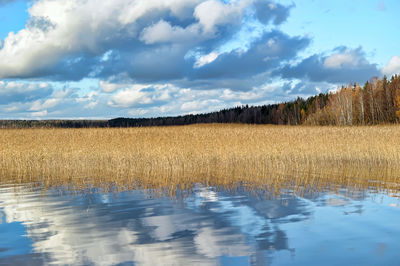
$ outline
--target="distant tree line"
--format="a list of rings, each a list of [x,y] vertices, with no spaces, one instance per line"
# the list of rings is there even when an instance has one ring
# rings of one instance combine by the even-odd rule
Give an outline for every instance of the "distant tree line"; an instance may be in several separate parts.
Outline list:
[[[149,126],[158,126],[181,125],[204,123],[235,123],[258,124],[285,124],[296,125],[301,124],[305,121],[307,112],[310,113],[317,110],[316,108],[322,108],[327,104],[328,94],[319,94],[318,96],[314,96],[305,100],[301,98],[299,98],[294,101],[284,103],[258,106],[251,106],[245,105],[209,113],[169,117],[145,118],[117,118],[108,121],[110,127],[126,127]]]
[[[386,76],[382,79],[374,78],[365,83],[363,87],[356,83],[348,86],[344,86],[334,92],[324,93],[304,99],[299,97],[296,100],[277,104],[258,106],[241,106],[210,113],[170,117],[146,118],[139,119],[127,118],[121,118],[113,119],[108,121],[110,127],[160,126],[175,125],[182,125],[200,123],[237,123],[260,124],[293,125],[307,124],[308,125],[370,125],[396,123],[400,122],[400,75],[394,75],[389,81]]]
[[[381,79],[375,78],[365,83],[363,87],[356,83],[348,86],[344,86],[334,92],[324,93],[304,99],[299,97],[295,100],[278,104],[258,106],[251,106],[245,105],[209,113],[178,116],[147,118],[119,118],[107,120],[0,120],[0,128],[49,128],[53,127],[66,128],[111,127],[169,126],[174,125],[184,125],[200,123],[236,123],[259,124],[294,125],[306,124],[311,125],[371,125],[389,123],[398,123],[400,119],[400,75],[395,75],[389,80],[385,77]]]
[[[81,128],[102,127],[108,127],[108,120],[0,120],[0,128]]]

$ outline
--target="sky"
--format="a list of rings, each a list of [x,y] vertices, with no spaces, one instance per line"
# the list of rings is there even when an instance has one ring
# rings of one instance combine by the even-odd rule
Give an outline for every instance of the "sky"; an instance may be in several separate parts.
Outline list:
[[[260,105],[292,100],[298,97],[307,97],[356,82],[361,84],[374,77],[390,76],[400,72],[400,20],[398,16],[400,1],[388,0],[319,1],[315,0],[122,0],[105,1],[87,0],[0,0],[0,119],[105,119],[119,117],[151,117],[209,112],[245,104]]]

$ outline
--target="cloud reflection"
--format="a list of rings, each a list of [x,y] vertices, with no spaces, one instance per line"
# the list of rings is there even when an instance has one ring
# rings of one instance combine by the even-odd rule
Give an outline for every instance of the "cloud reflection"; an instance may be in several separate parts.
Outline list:
[[[27,236],[32,240],[32,253],[46,263],[81,264],[88,264],[106,265],[133,262],[138,265],[186,265],[190,264],[211,265],[219,264],[222,257],[247,257],[253,264],[257,264],[257,252],[261,252],[264,261],[268,250],[289,249],[286,235],[272,219],[289,215],[297,215],[304,218],[309,214],[299,200],[293,198],[290,204],[282,204],[280,200],[268,202],[268,207],[262,207],[261,201],[253,200],[243,196],[235,196],[205,188],[199,188],[189,197],[181,202],[167,198],[151,198],[141,191],[119,193],[115,196],[106,194],[61,195],[55,190],[47,191],[44,197],[43,192],[20,187],[17,192],[12,188],[1,188],[0,200],[6,223],[20,222],[26,227]],[[24,258],[29,261],[30,257]]]

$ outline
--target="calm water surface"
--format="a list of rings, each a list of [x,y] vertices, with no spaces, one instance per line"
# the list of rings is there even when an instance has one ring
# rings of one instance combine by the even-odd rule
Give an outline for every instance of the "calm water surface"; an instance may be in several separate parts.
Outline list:
[[[147,191],[131,191],[116,193],[102,193],[94,190],[83,193],[73,194],[60,188],[47,190],[2,185],[0,189],[0,264],[41,265],[45,264],[64,265],[257,265],[400,265],[400,200],[395,196],[365,192],[348,194],[327,192],[299,197],[288,194],[272,199],[243,192],[230,193],[200,186],[184,198],[154,197]]]

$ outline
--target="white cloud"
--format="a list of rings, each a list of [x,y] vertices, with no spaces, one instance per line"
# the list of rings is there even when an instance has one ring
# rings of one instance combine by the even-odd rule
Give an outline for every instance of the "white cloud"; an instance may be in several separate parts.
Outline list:
[[[78,0],[39,0],[34,2],[29,9],[30,19],[25,28],[16,33],[9,33],[0,49],[0,78],[18,78],[57,75],[67,75],[58,72],[73,72],[74,76],[69,79],[80,79],[82,75],[95,74],[103,69],[85,62],[85,56],[99,58],[97,63],[105,63],[104,55],[116,46],[126,45],[137,38],[146,44],[169,43],[192,43],[211,38],[218,38],[218,27],[229,24],[240,25],[245,11],[255,1],[251,0],[242,0],[229,3],[213,0],[162,0],[158,1],[138,0],[134,1],[128,0],[101,1],[93,0],[82,1]],[[172,25],[166,19],[172,16],[176,18],[176,25]],[[76,64],[81,66],[87,73],[77,70]],[[192,21],[189,25],[185,25],[184,18]],[[153,23],[158,17],[158,23]]]
[[[45,109],[54,107],[59,103],[61,99],[53,98],[51,99],[49,99],[43,102],[40,100],[36,100],[38,101],[33,102],[32,107],[29,109],[32,111],[37,111]]]
[[[155,24],[145,28],[141,33],[140,40],[147,44],[151,44],[167,42],[175,42],[173,43],[182,42],[187,42],[196,40],[200,38],[201,36],[200,32],[200,28],[198,24],[194,24],[190,25],[186,28],[184,28],[177,26],[171,26],[171,24],[163,20],[161,20]]]
[[[362,54],[360,49],[353,49],[347,48],[343,51],[339,51],[341,52],[334,53],[325,59],[324,63],[324,67],[329,68],[338,69],[336,68],[351,67],[356,67],[362,65],[368,64],[363,54]]]
[[[148,114],[150,110],[149,109],[137,108],[132,110],[131,110],[127,113],[130,113],[128,114],[134,117],[142,117],[147,114]]]
[[[47,112],[47,117],[113,117],[128,114],[151,116],[213,111],[240,103],[263,103],[275,93],[264,89],[261,85],[270,81],[273,70],[277,70],[283,63],[296,57],[298,52],[309,44],[309,38],[291,37],[274,27],[287,18],[290,8],[270,1],[248,0],[221,1],[217,0],[120,0],[108,1],[86,0],[36,0],[29,9],[30,18],[25,29],[7,36],[0,51],[0,78],[26,78],[28,82],[19,89],[4,89],[6,85],[0,83],[0,96],[7,94],[8,98],[0,97],[0,112],[11,110],[9,102],[20,103],[14,117],[29,116],[34,112]],[[337,55],[325,61],[328,68],[353,62],[346,57],[356,58],[357,54],[350,52],[336,51]],[[35,85],[30,91],[28,78],[48,79],[58,84],[55,90],[49,85]],[[61,88],[80,88],[73,91]],[[259,12],[264,14],[261,20]],[[29,92],[35,96],[29,98]]]
[[[234,91],[227,89],[223,90],[223,92],[221,96],[221,99],[225,100],[236,101],[238,100],[243,101],[249,101],[258,100],[263,98],[266,96],[265,93],[266,91],[261,88],[257,88],[247,92]]]
[[[78,51],[83,48],[95,45],[95,41],[89,42],[93,37],[93,30],[89,30],[91,24],[88,17],[83,10],[85,6],[79,7],[77,1],[56,1],[45,0],[36,2],[29,11],[32,17],[44,17],[56,27],[47,31],[38,28],[30,27],[22,30],[15,34],[11,32],[4,41],[4,45],[0,52],[1,61],[0,62],[0,77],[27,76],[31,75],[35,72],[55,64],[66,54]],[[86,31],[88,34],[81,34]]]
[[[31,113],[31,117],[38,118],[42,117],[47,116],[48,113],[47,110],[42,110],[44,111],[33,112]]]
[[[209,112],[244,104],[251,104],[260,105],[274,102],[266,99],[278,91],[281,86],[276,84],[271,86],[271,84],[254,88],[246,92],[236,91],[225,89],[193,90],[193,89],[175,87],[171,84],[164,84],[160,85],[156,84],[150,85],[136,84],[132,84],[112,95],[110,99],[107,103],[108,107],[129,109],[128,113],[136,117],[144,115],[150,117],[164,115],[191,114]]]
[[[169,11],[173,15],[181,19],[187,18],[191,15],[190,10],[199,3],[204,0],[160,0],[156,1],[140,0],[135,1],[123,0],[113,1],[112,2],[113,5],[118,5],[114,2],[119,2],[122,7],[122,11],[118,17],[119,22],[123,24],[129,24],[146,15],[147,13]]]
[[[120,88],[112,93],[105,92],[99,89],[84,93],[75,89],[57,89],[51,94],[39,99],[32,99],[23,103],[18,102],[0,105],[0,111],[4,118],[27,118],[31,117],[52,119],[73,118],[89,118],[106,119],[120,116],[151,117],[211,112],[244,104],[261,105],[275,102],[270,99],[280,93],[282,86],[278,84],[255,87],[248,91],[239,91],[218,88],[203,90],[177,87],[170,83],[160,84],[113,83],[108,81],[106,86]],[[27,83],[26,86],[34,86]]]
[[[85,109],[94,109],[99,103],[98,97],[99,93],[100,92],[94,91],[92,91],[87,94],[83,96],[77,98],[74,100],[78,103],[82,103],[84,104],[83,107]]]
[[[186,112],[189,113],[194,113],[209,109],[211,105],[213,109],[219,106],[222,106],[223,103],[219,100],[213,99],[208,99],[206,100],[197,100],[183,103],[181,106],[181,110]]]
[[[382,70],[382,73],[389,76],[396,74],[400,74],[400,56],[393,56],[388,63]]]
[[[133,84],[126,88],[119,91],[111,96],[110,100],[108,101],[108,105],[112,107],[123,108],[128,108],[134,106],[138,107],[139,106],[155,104],[159,104],[170,99],[170,93],[178,88],[173,89],[168,85],[156,85],[158,84],[151,85],[137,84]]]
[[[200,1],[176,0],[153,1],[141,0],[134,1],[126,0],[105,1],[89,0],[85,1],[73,0],[40,0],[34,2],[29,11],[31,18],[44,18],[52,27],[45,29],[35,26],[26,28],[16,33],[11,33],[5,38],[3,46],[0,51],[0,78],[30,76],[37,74],[56,64],[66,56],[81,52],[87,52],[95,54],[101,54],[105,52],[104,44],[119,38],[135,38],[137,34],[135,22],[140,18],[150,15],[152,11],[164,12],[168,11],[179,17],[187,8],[192,7]]]
[[[37,111],[50,109],[55,107],[62,102],[65,98],[69,96],[72,92],[69,88],[64,90],[60,90],[54,91],[50,98],[49,98],[45,100],[39,100],[32,102],[31,106],[28,111]],[[47,110],[46,112],[45,116],[46,114],[47,116]]]
[[[111,97],[111,101],[109,103],[110,106],[119,107],[129,107],[133,105],[138,104],[143,105],[152,103],[152,100],[144,93],[139,90],[134,89],[130,88],[132,89],[127,89],[122,91]]]
[[[36,83],[18,82],[14,81],[6,82],[0,80],[0,105],[5,104],[16,102],[26,102],[38,99],[50,95],[52,91],[52,87],[47,83],[42,82]]]
[[[157,42],[161,42],[170,41],[172,37],[174,31],[183,31],[183,29],[181,28],[175,28],[175,29],[167,22],[163,20],[160,20],[159,22],[155,24],[144,29],[143,31],[140,39],[147,44],[152,44]]]
[[[42,89],[50,87],[51,86],[47,83],[43,82],[39,83],[33,83],[17,82],[13,81],[7,82],[0,80],[0,92],[3,93],[9,91],[10,91],[30,92],[37,89]]]
[[[231,3],[227,4],[220,1],[214,0],[209,0],[200,4],[195,8],[194,15],[199,21],[199,22],[203,27],[204,32],[215,32],[217,26],[226,24],[231,23],[240,23],[244,12],[245,8],[249,6],[253,1],[249,0],[235,1]]]
[[[194,67],[197,68],[201,67],[214,61],[218,58],[219,54],[220,53],[214,52],[212,52],[206,55],[202,56],[195,62]]]
[[[99,102],[97,101],[92,101],[94,102],[89,102],[88,104],[83,107],[86,109],[93,109],[97,106]]]
[[[44,265],[54,261],[62,261],[66,264],[77,265],[85,264],[106,265],[113,265],[133,262],[137,265],[192,265],[195,261],[195,265],[218,265],[221,256],[251,256],[252,247],[247,238],[255,239],[255,235],[250,235],[245,231],[247,224],[253,225],[260,220],[267,226],[268,219],[261,216],[254,216],[255,211],[252,206],[235,207],[230,198],[225,198],[222,204],[217,204],[215,209],[211,209],[211,213],[199,213],[197,206],[182,209],[172,204],[171,215],[159,212],[160,203],[156,202],[148,210],[151,214],[136,218],[135,223],[129,223],[130,219],[120,220],[128,222],[119,224],[107,222],[112,218],[113,212],[108,211],[116,204],[108,204],[109,199],[107,195],[102,197],[103,203],[99,202],[86,211],[82,211],[82,204],[89,204],[84,198],[80,205],[76,204],[61,212],[56,208],[62,203],[63,197],[57,197],[53,199],[34,194],[26,188],[21,186],[16,194],[13,189],[5,188],[0,188],[0,199],[4,206],[4,220],[8,223],[21,223],[25,225],[27,236],[32,239],[32,251],[37,254],[47,254],[43,258]],[[233,212],[236,216],[241,215],[240,210],[251,210],[245,213],[256,219],[245,219],[246,222],[223,220],[233,224],[222,228],[218,225],[227,214]],[[130,199],[114,199],[115,203],[128,203],[135,207],[135,201],[143,200],[139,193]],[[194,232],[194,237],[174,237],[178,232]],[[151,242],[142,245],[139,236],[153,237]],[[204,204],[204,200],[197,191],[195,196],[197,204]],[[107,211],[102,214],[99,220],[99,209]],[[283,208],[274,204],[274,210]],[[18,197],[23,193],[30,197]],[[267,239],[273,241],[274,234]],[[149,229],[144,232],[143,226]],[[44,226],[35,226],[39,224]]]
[[[111,93],[123,87],[124,86],[120,84],[110,83],[109,82],[100,80],[99,85],[102,91],[107,93]]]

